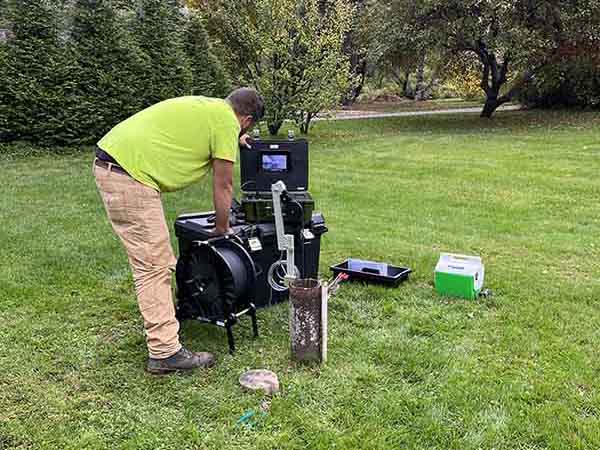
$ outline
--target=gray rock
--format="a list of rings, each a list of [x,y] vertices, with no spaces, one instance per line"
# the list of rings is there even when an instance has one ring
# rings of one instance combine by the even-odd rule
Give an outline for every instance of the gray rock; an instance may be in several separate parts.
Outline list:
[[[239,379],[239,383],[243,388],[253,392],[263,390],[268,396],[277,393],[280,389],[277,375],[273,371],[262,370],[251,370],[242,374]]]

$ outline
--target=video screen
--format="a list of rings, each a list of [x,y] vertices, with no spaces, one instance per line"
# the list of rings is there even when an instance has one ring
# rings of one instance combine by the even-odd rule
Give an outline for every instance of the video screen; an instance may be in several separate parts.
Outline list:
[[[288,154],[262,154],[262,170],[265,172],[277,173],[284,172],[288,171]]]

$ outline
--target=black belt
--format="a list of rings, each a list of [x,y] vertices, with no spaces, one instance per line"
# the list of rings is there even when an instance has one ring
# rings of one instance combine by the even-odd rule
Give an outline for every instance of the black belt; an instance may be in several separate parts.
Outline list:
[[[126,170],[121,167],[113,157],[103,150],[97,147],[96,154],[96,159],[95,164],[106,169],[115,171],[116,172],[124,174],[129,175]]]

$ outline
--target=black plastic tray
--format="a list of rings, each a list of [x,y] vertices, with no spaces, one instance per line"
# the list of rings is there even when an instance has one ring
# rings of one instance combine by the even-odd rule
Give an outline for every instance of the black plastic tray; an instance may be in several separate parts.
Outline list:
[[[412,269],[409,268],[387,265],[387,273],[381,273],[381,271],[368,268],[364,268],[361,270],[353,270],[349,269],[351,259],[347,259],[347,260],[339,264],[330,267],[331,270],[336,276],[341,273],[349,274],[349,281],[360,281],[395,286],[408,279],[410,273],[412,273]],[[382,264],[368,261],[362,261],[374,265]]]

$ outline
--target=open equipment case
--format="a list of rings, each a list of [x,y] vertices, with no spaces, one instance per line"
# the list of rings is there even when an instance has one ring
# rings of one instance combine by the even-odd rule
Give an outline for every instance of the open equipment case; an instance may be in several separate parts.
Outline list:
[[[294,236],[294,262],[302,278],[316,278],[318,274],[321,238],[328,230],[322,214],[314,211],[314,202],[308,190],[308,142],[304,140],[255,140],[250,148],[241,148],[241,203],[234,202],[231,209],[230,224],[234,235],[214,238],[212,234],[215,224],[215,213],[210,211],[178,216],[175,225],[175,232],[178,240],[179,256],[176,272],[177,296],[177,316],[179,320],[194,320],[226,328],[230,351],[235,350],[232,328],[243,315],[252,317],[254,336],[258,335],[256,310],[288,300],[288,291],[281,288],[285,274],[280,271],[283,254],[278,248],[274,215],[272,185],[282,180],[288,189],[281,195],[281,206],[285,233]]]

